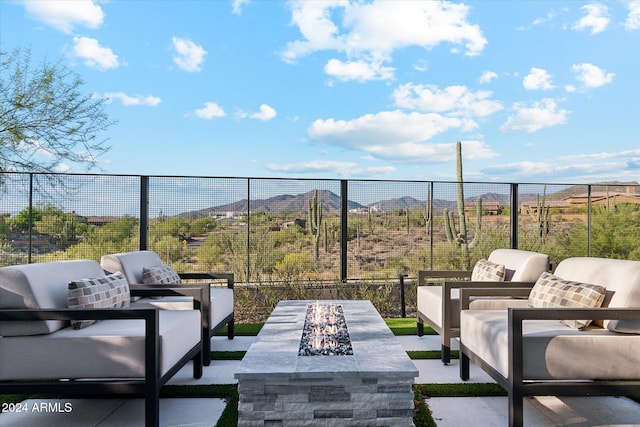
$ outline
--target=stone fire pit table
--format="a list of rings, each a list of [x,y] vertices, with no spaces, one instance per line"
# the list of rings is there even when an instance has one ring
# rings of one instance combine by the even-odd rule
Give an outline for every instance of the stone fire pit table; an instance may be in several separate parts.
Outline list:
[[[281,301],[266,322],[235,372],[240,399],[238,409],[240,427],[257,426],[413,426],[413,398],[412,385],[419,372],[398,341],[370,302],[358,300],[322,300],[318,301]],[[303,329],[308,306],[318,304],[341,305],[354,355],[299,355]]]

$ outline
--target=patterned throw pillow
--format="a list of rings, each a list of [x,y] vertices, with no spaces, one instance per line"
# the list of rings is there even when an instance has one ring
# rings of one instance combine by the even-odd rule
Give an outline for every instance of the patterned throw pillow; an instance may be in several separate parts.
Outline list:
[[[603,286],[564,280],[547,272],[543,272],[533,287],[529,296],[529,306],[537,308],[557,308],[561,307],[570,308],[599,308],[604,300],[606,290]],[[581,329],[589,325],[593,320],[561,320],[561,323],[572,328]]]
[[[148,285],[159,284],[180,284],[181,280],[179,276],[172,267],[165,265],[160,266],[151,267],[147,268],[143,268],[142,277],[143,283]]]
[[[68,283],[68,307],[78,309],[109,308],[124,308],[129,307],[130,301],[130,294],[128,282],[123,274],[119,272],[104,277],[76,280]],[[72,320],[71,325],[73,329],[80,329],[97,322],[97,320]]]
[[[471,277],[471,281],[504,281],[505,277],[505,265],[493,263],[485,259],[480,259],[475,265],[472,272]]]

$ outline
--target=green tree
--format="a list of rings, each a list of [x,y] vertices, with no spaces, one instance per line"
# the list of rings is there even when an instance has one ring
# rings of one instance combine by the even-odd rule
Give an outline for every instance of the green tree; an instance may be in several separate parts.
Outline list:
[[[60,62],[54,63],[45,62],[33,68],[29,49],[18,49],[10,53],[0,52],[0,171],[13,170],[35,172],[50,172],[64,161],[83,164],[89,169],[97,163],[98,157],[110,149],[105,139],[99,139],[98,134],[114,124],[104,111],[106,99],[95,97],[93,93],[83,93],[83,82],[79,76]]]

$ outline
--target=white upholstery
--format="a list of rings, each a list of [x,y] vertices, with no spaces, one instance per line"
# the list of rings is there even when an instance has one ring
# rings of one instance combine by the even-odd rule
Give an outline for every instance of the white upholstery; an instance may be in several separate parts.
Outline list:
[[[120,271],[124,274],[130,284],[143,284],[142,273],[143,267],[148,267],[163,266],[162,261],[158,254],[152,251],[134,251],[115,254],[104,255],[101,257],[100,264],[105,271],[112,273]]]
[[[525,321],[523,326],[524,340],[524,377],[530,379],[640,379],[640,364],[638,360],[640,353],[640,335],[624,335],[601,328],[588,328],[582,331],[568,327],[555,320]],[[461,313],[461,342],[508,379],[508,326],[506,310],[466,310]]]
[[[556,320],[527,320],[523,322],[524,368],[524,378],[532,379],[640,379],[640,330],[635,334],[622,334],[597,326],[596,322],[584,331],[571,328]],[[602,307],[629,308],[640,308],[640,261],[634,261],[584,257],[564,259],[557,267],[554,274],[562,279],[605,286],[608,294]],[[461,316],[460,339],[465,346],[508,379],[508,314],[506,310],[463,310]],[[605,321],[604,326],[610,329],[617,327],[630,331],[639,326],[630,321]]]
[[[105,273],[98,263],[88,260],[74,260],[9,266],[0,268],[0,309],[12,308],[17,309],[54,308],[68,308],[68,283],[75,279],[105,277]],[[68,326],[70,322],[64,321],[49,320],[49,321],[13,322],[0,322],[0,334],[5,336],[47,334]]]
[[[35,336],[7,337],[0,338],[0,380],[17,380],[75,378],[128,378],[145,376],[144,349],[144,321],[137,319],[132,320],[104,320],[80,330],[74,330],[70,327],[63,329],[51,334]],[[160,368],[163,375],[200,341],[200,314],[197,310],[161,311],[159,322]]]
[[[142,278],[142,269],[146,267],[162,266],[162,261],[158,254],[152,251],[135,251],[122,253],[105,255],[101,256],[101,265],[104,270],[111,273],[119,271],[123,272],[131,284],[136,283],[143,283]],[[226,288],[211,288],[211,318],[210,325],[214,326],[234,312],[233,305],[233,290]],[[193,307],[191,297],[162,297],[150,299],[146,297],[135,304],[139,305],[151,305],[164,309],[175,310],[188,309]]]
[[[513,249],[495,249],[487,259],[496,264],[505,265],[506,273],[505,281],[535,282],[542,272],[547,271],[549,267],[549,259],[548,255],[535,252]],[[431,320],[432,326],[439,328],[443,327],[442,305],[444,296],[442,286],[419,286],[417,293],[417,310]],[[487,299],[479,305],[477,301],[473,301],[470,305],[471,309],[491,308],[494,303],[496,307],[504,308],[511,306],[527,307],[526,301],[509,298],[499,298],[494,301],[491,299]],[[453,288],[451,302],[451,327],[456,328],[460,326],[459,307],[459,290]],[[500,282],[496,282],[496,286],[500,286]]]

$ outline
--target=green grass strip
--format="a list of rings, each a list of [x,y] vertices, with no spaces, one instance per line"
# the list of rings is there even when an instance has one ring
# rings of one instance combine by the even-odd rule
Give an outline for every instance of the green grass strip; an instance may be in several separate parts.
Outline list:
[[[239,336],[256,336],[259,332],[263,325],[263,323],[252,323],[240,324],[236,323],[234,326],[234,335]],[[227,336],[227,327],[226,325],[216,333],[216,336]]]
[[[160,395],[164,398],[227,398],[238,388],[234,385],[221,385],[215,384],[213,385],[166,385],[162,387]]]
[[[242,360],[247,351],[211,351],[211,360]]]
[[[413,386],[414,396],[414,407],[413,418],[415,427],[438,427],[434,420],[431,411],[426,403],[422,393],[420,389],[415,385]]]
[[[426,360],[441,359],[441,350],[423,350],[421,351],[407,351],[408,356],[413,360]],[[450,353],[450,359],[459,359],[459,350],[452,350]]]
[[[228,397],[226,406],[216,424],[215,427],[237,427],[238,423],[238,408],[239,396],[237,390],[237,386],[233,386],[233,390]]]
[[[453,383],[451,384],[417,384],[413,386],[419,390],[423,397],[481,397],[502,396],[506,396],[507,392],[498,385],[494,383]]]

